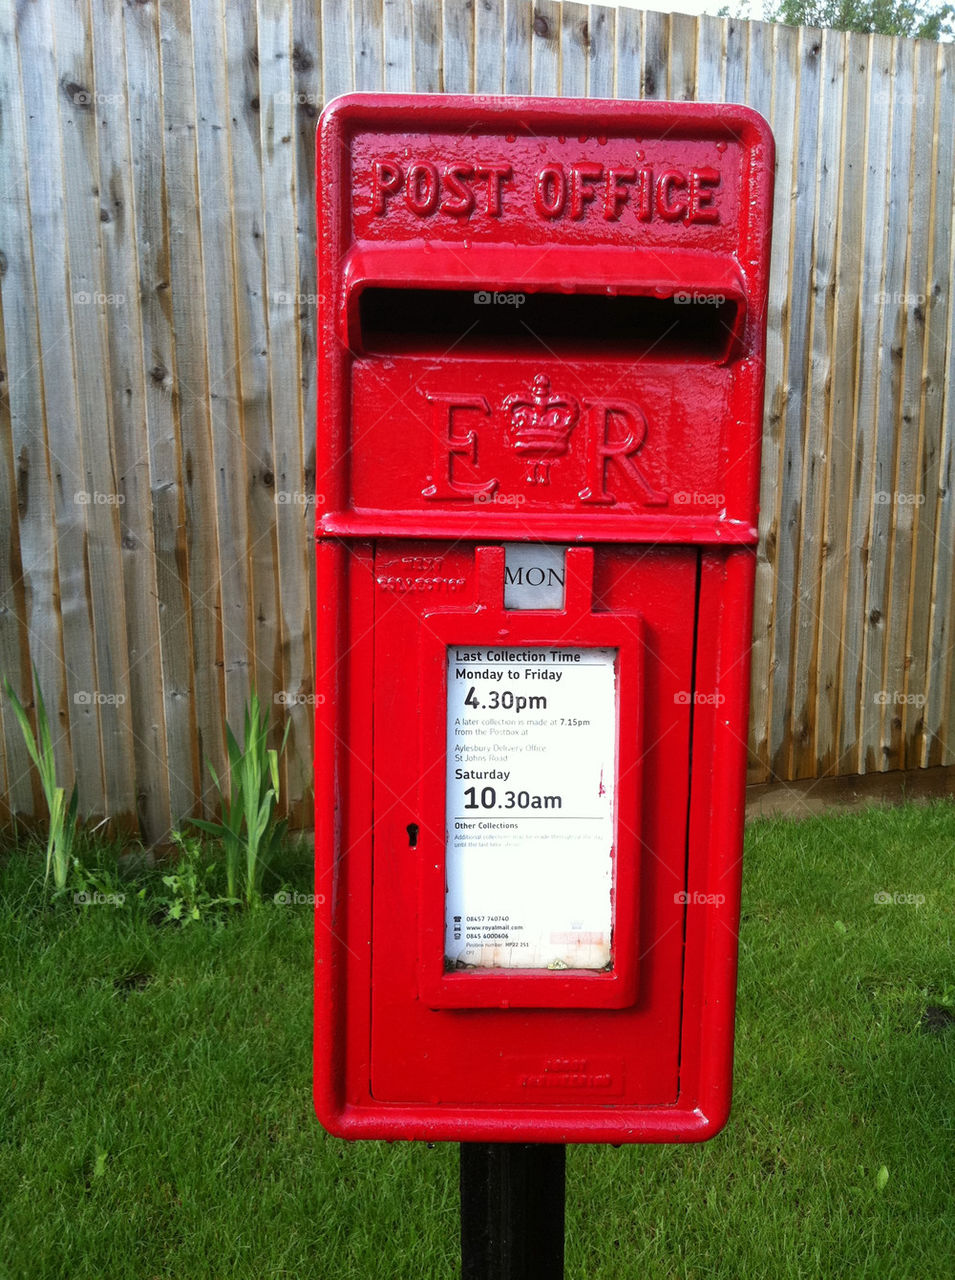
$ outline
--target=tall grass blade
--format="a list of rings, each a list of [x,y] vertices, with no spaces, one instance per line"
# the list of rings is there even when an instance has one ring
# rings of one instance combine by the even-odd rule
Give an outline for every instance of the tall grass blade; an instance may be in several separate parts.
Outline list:
[[[218,821],[193,819],[191,824],[219,839],[225,847],[228,891],[230,897],[238,897],[237,887],[247,907],[259,904],[264,867],[285,832],[286,822],[275,824],[273,818],[280,797],[278,757],[285,749],[290,725],[286,725],[279,751],[268,748],[269,718],[253,690],[243,714],[243,741],[240,745],[230,725],[226,724],[226,741],[229,764],[228,789],[209,762],[209,771],[220,798],[220,817]],[[243,883],[239,887],[240,866]]]
[[[65,789],[57,786],[55,755],[48,717],[35,665],[33,665],[33,680],[35,695],[37,730],[35,734],[29,718],[7,679],[3,681],[5,691],[14,711],[25,745],[38,773],[48,812],[48,830],[44,884],[48,883],[52,867],[56,891],[65,891],[71,865],[77,825],[78,794],[75,784],[68,805],[65,801]]]

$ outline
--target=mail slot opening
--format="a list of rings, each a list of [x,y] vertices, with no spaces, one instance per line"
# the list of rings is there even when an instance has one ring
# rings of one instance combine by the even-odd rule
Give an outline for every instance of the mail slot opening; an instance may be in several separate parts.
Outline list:
[[[612,356],[659,361],[724,361],[732,354],[743,313],[735,298],[685,289],[663,298],[642,295],[522,291],[518,288],[493,290],[368,287],[359,296],[359,316],[362,349],[372,354],[444,354],[452,349],[457,356],[499,352],[503,340],[512,356],[550,352],[566,356]]]

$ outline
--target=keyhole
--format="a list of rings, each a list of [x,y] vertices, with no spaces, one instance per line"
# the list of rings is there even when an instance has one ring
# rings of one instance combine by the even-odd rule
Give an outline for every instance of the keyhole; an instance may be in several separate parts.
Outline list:
[[[416,847],[418,835],[418,824],[414,823],[409,823],[406,828],[407,830],[409,841],[409,847],[413,849]]]

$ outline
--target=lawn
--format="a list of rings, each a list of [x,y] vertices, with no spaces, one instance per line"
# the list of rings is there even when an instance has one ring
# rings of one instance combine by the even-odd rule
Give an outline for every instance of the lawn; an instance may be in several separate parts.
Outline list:
[[[144,907],[45,905],[25,853],[14,849],[0,858],[0,1276],[110,1280],[269,1280],[273,1277],[444,1280],[457,1274],[457,1151],[453,1145],[348,1144],[322,1134],[311,1107],[311,913],[308,905],[273,905],[216,922],[161,926]],[[955,1270],[955,950],[955,807],[944,803],[804,821],[760,821],[747,834],[734,1115],[712,1143],[690,1147],[570,1148],[567,1185],[567,1275],[570,1280],[855,1277],[949,1280]],[[283,881],[308,894],[310,873],[302,857],[289,853]]]

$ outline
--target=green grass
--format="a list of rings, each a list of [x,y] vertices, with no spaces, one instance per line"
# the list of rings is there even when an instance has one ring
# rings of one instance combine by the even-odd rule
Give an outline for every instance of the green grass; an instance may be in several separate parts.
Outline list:
[[[47,907],[33,881],[43,866],[13,850],[0,865],[0,1276],[81,1280],[330,1277],[340,1280],[444,1280],[457,1274],[456,1147],[342,1142],[322,1134],[311,1107],[311,911],[303,905],[231,914],[224,925],[155,926],[147,909]],[[880,1277],[948,1280],[955,1268],[955,1212],[952,1197],[955,1121],[955,926],[955,807],[941,804],[790,823],[762,821],[748,830],[734,1115],[724,1133],[703,1147],[570,1148],[567,1193],[568,1280],[652,1280]],[[287,882],[309,893],[308,871],[300,856],[280,869]],[[920,905],[874,903],[879,891],[924,896]]]

